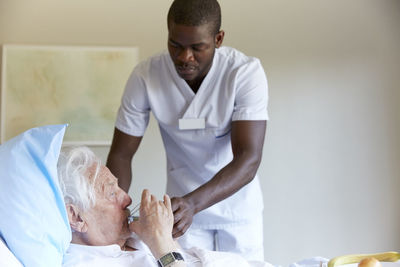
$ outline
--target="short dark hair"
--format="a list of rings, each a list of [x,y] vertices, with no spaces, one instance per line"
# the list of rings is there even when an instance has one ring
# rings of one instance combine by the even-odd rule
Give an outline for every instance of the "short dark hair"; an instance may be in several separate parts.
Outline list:
[[[168,27],[170,22],[187,26],[198,26],[206,24],[210,22],[212,27],[210,29],[214,35],[220,31],[221,23],[221,9],[219,3],[215,0],[174,0],[169,10],[167,19]]]

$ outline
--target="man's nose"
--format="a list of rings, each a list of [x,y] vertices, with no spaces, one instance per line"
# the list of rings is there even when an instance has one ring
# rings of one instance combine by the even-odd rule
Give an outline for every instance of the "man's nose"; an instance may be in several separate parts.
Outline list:
[[[128,207],[132,202],[132,200],[131,198],[128,194],[124,192],[123,198],[122,200],[122,204],[124,208]]]
[[[194,60],[194,57],[193,52],[191,48],[185,48],[181,50],[178,55],[178,60],[182,62],[189,62]]]

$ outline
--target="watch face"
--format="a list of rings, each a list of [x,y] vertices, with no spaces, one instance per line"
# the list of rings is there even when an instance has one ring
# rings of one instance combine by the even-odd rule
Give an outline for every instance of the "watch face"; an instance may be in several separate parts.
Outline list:
[[[175,261],[175,259],[173,255],[171,254],[173,253],[169,253],[165,255],[161,258],[160,257],[160,262],[161,262],[163,266],[165,266]]]

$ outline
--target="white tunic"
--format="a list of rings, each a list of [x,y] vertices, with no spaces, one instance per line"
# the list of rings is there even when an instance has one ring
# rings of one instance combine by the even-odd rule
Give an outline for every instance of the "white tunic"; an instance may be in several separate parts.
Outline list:
[[[189,86],[177,73],[167,50],[139,64],[134,70],[127,83],[116,122],[116,128],[129,135],[138,136],[143,136],[149,120],[150,110],[158,122],[167,156],[167,193],[171,196],[182,196],[194,190],[211,179],[218,171],[229,163],[233,159],[230,133],[232,121],[241,120],[267,120],[268,89],[266,76],[259,60],[252,57],[248,57],[235,49],[227,47],[216,48],[212,66],[196,94],[192,90]],[[229,224],[245,223],[255,215],[259,216],[263,208],[263,202],[258,178],[255,179],[232,196],[195,215],[193,221],[192,227],[216,229],[225,227]],[[179,130],[179,119],[197,119],[205,119],[205,129],[185,130]]]

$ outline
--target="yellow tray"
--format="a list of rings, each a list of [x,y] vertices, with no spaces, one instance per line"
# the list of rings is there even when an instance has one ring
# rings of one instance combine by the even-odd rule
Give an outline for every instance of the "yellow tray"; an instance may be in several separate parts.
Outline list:
[[[366,258],[371,257],[375,258],[381,262],[395,262],[400,260],[400,253],[391,251],[390,252],[386,252],[373,254],[358,254],[339,256],[331,259],[328,263],[328,267],[334,267],[347,264],[359,263],[362,259]]]

